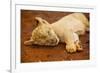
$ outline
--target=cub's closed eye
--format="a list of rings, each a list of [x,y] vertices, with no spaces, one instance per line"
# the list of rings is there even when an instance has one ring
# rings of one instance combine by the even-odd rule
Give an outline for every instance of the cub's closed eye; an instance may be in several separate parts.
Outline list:
[[[41,22],[46,23],[44,20]]]
[[[47,31],[48,35],[51,35],[50,31]]]

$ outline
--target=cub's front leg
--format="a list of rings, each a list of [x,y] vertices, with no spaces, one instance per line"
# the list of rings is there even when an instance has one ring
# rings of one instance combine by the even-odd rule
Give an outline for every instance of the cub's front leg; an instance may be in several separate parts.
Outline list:
[[[67,52],[73,53],[74,52],[78,51],[82,51],[83,49],[80,43],[79,37],[76,33],[69,31],[68,32],[63,34],[65,34],[64,38],[65,37],[66,48]]]
[[[74,42],[73,32],[69,30],[66,30],[66,32],[64,32],[64,40],[66,44],[66,48],[67,52],[74,53],[72,52],[76,52],[77,48],[76,50],[76,46]]]

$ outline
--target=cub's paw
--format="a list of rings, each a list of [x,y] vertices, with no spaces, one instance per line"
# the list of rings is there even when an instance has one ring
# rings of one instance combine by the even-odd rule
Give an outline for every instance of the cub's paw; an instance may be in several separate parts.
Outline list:
[[[83,50],[82,45],[80,41],[75,41],[75,43],[77,51],[82,51]]]
[[[66,48],[67,52],[72,53],[76,52],[76,50],[77,50],[75,45],[67,45]]]
[[[32,44],[33,40],[27,40],[29,41],[25,41],[24,44],[24,45],[28,45],[27,46],[34,44],[33,43]]]

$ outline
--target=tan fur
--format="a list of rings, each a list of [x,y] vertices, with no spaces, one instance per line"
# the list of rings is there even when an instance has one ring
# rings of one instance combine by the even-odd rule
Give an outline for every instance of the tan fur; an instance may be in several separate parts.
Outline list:
[[[45,20],[39,17],[34,18],[39,22],[38,24],[40,25],[34,30],[33,30],[31,39],[30,40],[25,42],[25,44],[30,44],[30,42],[35,42],[32,44],[37,44],[42,45],[40,44],[44,45],[56,45],[60,42],[58,41],[63,42],[67,43],[66,44],[66,48],[67,52],[74,53],[72,52],[81,51],[82,49],[82,48],[80,44],[79,36],[77,35],[81,35],[85,34],[86,29],[89,28],[89,24],[88,20],[85,16],[84,14],[80,13],[71,13],[73,14],[68,14],[70,15],[65,16],[59,20],[51,24],[50,24]],[[52,44],[49,42],[49,43],[44,40],[48,40],[48,38],[50,42],[51,38],[52,37],[53,37],[52,39],[56,42],[52,42]],[[50,29],[51,35],[48,35],[46,31],[49,31]],[[55,38],[56,40],[56,41],[54,40]],[[44,38],[47,37],[46,39]]]
[[[66,44],[66,50],[71,53],[74,52],[82,50],[82,48],[80,44],[79,37],[78,35],[82,35],[86,33],[85,32],[87,27],[88,24],[89,26],[89,23],[87,19],[84,14],[80,13],[73,13],[71,14],[70,14],[66,16],[65,16],[59,20],[51,24],[53,29],[58,36],[61,42],[65,42]],[[78,38],[77,40],[72,40],[75,39]],[[73,37],[78,36],[75,38]]]

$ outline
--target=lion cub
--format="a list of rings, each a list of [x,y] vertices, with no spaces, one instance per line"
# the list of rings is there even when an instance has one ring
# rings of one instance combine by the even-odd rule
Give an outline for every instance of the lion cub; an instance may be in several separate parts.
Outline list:
[[[27,44],[31,44],[34,43],[32,44],[47,45],[51,46],[54,45],[52,46],[59,44],[57,43],[62,42],[66,43],[66,48],[67,52],[73,53],[74,52],[83,50],[83,49],[80,44],[79,35],[81,35],[85,34],[85,31],[87,31],[89,27],[89,22],[88,20],[83,13],[74,13],[70,14],[66,16],[65,16],[59,20],[51,24],[49,23],[45,20],[39,17],[34,18],[38,21],[39,26],[35,29],[33,30],[32,35],[32,36],[29,41],[25,41],[24,44],[29,45]],[[50,34],[51,35],[47,35],[48,31]],[[52,43],[51,41],[52,39]]]

